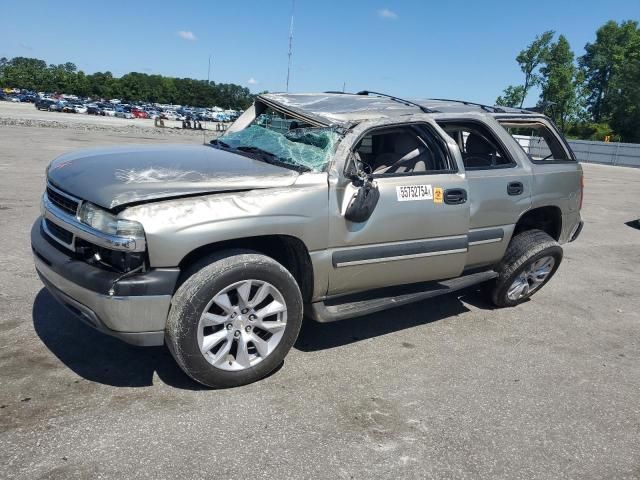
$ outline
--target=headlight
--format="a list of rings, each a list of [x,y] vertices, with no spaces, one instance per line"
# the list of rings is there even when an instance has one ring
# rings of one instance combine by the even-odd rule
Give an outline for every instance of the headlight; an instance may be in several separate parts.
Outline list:
[[[88,202],[84,202],[81,207],[77,218],[83,223],[101,232],[112,235],[126,237],[135,237],[139,238],[144,237],[144,230],[141,224],[138,222],[130,220],[121,219],[107,211]]]

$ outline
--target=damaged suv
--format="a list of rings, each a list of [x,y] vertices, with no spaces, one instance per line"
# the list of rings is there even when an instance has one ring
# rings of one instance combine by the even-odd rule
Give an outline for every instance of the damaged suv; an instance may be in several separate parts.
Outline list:
[[[275,370],[297,339],[303,315],[324,323],[367,314],[486,282],[496,306],[514,306],[526,300],[552,278],[562,259],[561,244],[574,240],[581,231],[582,171],[569,147],[548,117],[529,111],[447,100],[410,101],[371,92],[354,93],[264,94],[219,138],[206,145],[103,148],[75,152],[56,158],[47,169],[47,187],[42,199],[42,216],[33,225],[31,239],[37,272],[51,293],[85,322],[105,333],[139,346],[167,344],[178,364],[195,380],[211,387],[232,387],[257,380]]]

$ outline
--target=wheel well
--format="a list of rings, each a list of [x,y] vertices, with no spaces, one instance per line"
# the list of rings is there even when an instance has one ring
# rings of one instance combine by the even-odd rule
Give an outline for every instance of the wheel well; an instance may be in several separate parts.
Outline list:
[[[179,264],[180,270],[183,272],[202,258],[219,251],[229,249],[247,249],[256,251],[274,259],[286,268],[292,275],[298,284],[304,301],[307,302],[311,300],[313,292],[313,268],[307,248],[301,240],[295,237],[283,235],[269,235],[244,238],[218,242],[202,246],[186,255]]]
[[[544,231],[557,241],[560,237],[562,226],[562,216],[560,208],[553,206],[545,206],[536,208],[528,211],[517,221],[513,236],[528,230],[538,229]]]

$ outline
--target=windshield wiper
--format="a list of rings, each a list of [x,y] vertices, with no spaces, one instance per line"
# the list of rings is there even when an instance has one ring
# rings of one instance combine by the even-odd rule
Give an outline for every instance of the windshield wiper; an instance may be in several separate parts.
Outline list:
[[[273,158],[279,158],[274,154],[258,147],[252,146],[239,146],[234,149],[246,152],[263,154]]]
[[[267,163],[280,166],[294,170],[300,172],[310,171],[311,170],[301,165],[290,163],[285,159],[281,158],[274,154],[268,151],[262,149],[258,147],[250,146],[239,146],[234,149],[244,152],[258,154],[259,157]]]
[[[218,139],[214,139],[210,141],[210,144],[213,145],[218,146],[218,145],[223,147],[226,148],[232,148],[230,145]]]

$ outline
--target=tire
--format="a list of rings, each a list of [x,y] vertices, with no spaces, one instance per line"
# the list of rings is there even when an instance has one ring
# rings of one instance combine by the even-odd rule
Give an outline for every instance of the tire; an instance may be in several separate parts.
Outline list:
[[[178,365],[194,380],[204,385],[215,388],[228,388],[248,384],[264,378],[279,366],[297,339],[303,316],[303,303],[300,289],[290,272],[270,257],[248,250],[228,250],[195,265],[185,274],[185,279],[173,297],[165,332],[165,340]],[[264,292],[269,292],[262,302],[257,302]],[[266,316],[271,310],[280,312]],[[208,321],[216,324],[207,325]],[[286,310],[282,312],[283,304]]]
[[[509,307],[517,305],[525,301],[544,286],[553,276],[557,270],[563,258],[563,251],[559,244],[546,233],[540,230],[529,230],[516,235],[511,241],[503,258],[497,270],[498,277],[491,293],[492,302],[499,307]]]

